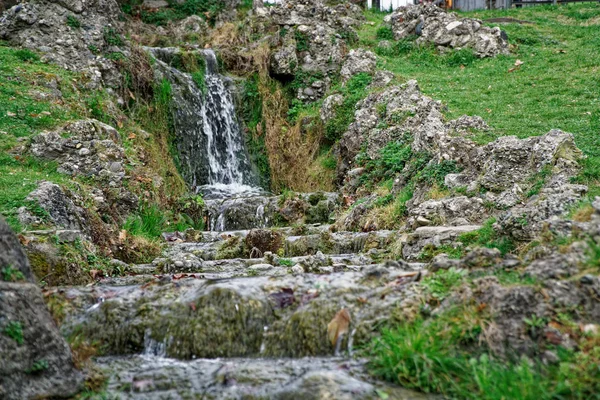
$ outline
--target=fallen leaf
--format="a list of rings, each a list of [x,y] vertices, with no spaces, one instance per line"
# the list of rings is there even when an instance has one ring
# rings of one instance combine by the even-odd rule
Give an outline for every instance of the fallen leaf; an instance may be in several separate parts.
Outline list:
[[[119,240],[120,242],[124,242],[126,240],[127,236],[127,231],[125,230],[121,230],[119,233]]]
[[[344,308],[337,313],[328,325],[327,330],[329,342],[335,347],[337,342],[340,337],[348,332],[351,319],[350,314],[348,310]]]
[[[517,59],[514,64],[517,68],[518,67],[523,64],[524,64],[524,62],[518,59]]]
[[[135,133],[131,133],[128,135],[128,139],[134,139],[136,138],[136,134]]]
[[[15,113],[8,111],[7,110],[6,115],[10,117],[15,117],[16,115]]]
[[[364,304],[368,303],[368,299],[367,299],[363,297],[358,297],[357,299],[357,303],[358,302],[362,304]]]

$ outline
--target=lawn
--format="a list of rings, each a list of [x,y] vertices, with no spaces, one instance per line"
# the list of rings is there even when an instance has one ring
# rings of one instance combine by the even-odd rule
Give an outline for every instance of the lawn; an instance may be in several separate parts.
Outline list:
[[[578,145],[588,157],[580,181],[593,186],[592,195],[599,195],[598,182],[600,170],[600,6],[597,2],[556,6],[540,6],[506,10],[489,10],[465,13],[460,15],[482,19],[508,17],[529,21],[533,24],[502,24],[501,28],[506,31],[511,45],[511,54],[490,59],[479,59],[465,56],[463,62],[453,54],[442,56],[431,48],[412,48],[400,54],[387,55],[378,50],[380,66],[395,73],[404,80],[417,79],[423,92],[433,98],[441,100],[448,106],[447,117],[451,119],[464,114],[482,116],[494,130],[480,140],[484,143],[500,136],[513,135],[521,138],[543,134],[552,129],[560,129],[574,134]],[[359,33],[360,40],[357,46],[370,48],[377,52],[378,34],[385,14],[369,12],[366,19],[374,24],[365,24]],[[513,71],[516,60],[520,60],[524,63]]]

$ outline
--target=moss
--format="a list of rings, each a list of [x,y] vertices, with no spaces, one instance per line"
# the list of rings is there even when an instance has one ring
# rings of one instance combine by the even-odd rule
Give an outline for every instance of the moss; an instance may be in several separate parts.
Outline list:
[[[275,322],[270,328],[266,339],[265,352],[265,356],[270,357],[297,357],[330,355],[334,353],[334,349],[327,339],[327,326],[336,314],[338,307],[330,302],[320,301],[322,302],[314,301],[305,306],[303,306],[296,310],[292,316],[288,319]],[[346,343],[342,343],[342,348],[345,348]]]
[[[217,251],[216,259],[231,259],[235,258],[244,257],[245,252],[245,246],[244,242],[240,237],[236,236],[232,236],[226,240],[222,243]]]

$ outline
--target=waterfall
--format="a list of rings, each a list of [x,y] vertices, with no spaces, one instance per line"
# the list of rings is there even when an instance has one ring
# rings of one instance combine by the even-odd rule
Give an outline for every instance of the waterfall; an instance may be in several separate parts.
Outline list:
[[[257,186],[258,181],[252,169],[246,151],[243,137],[237,117],[232,94],[228,86],[232,81],[219,73],[217,58],[213,50],[207,49],[195,51],[205,59],[204,88],[199,88],[192,76],[171,66],[172,60],[179,54],[179,50],[168,48],[149,48],[157,60],[155,68],[159,79],[167,78],[172,88],[172,111],[176,145],[182,174],[187,182],[197,193],[201,193],[207,198],[221,198],[262,194],[263,190]]]

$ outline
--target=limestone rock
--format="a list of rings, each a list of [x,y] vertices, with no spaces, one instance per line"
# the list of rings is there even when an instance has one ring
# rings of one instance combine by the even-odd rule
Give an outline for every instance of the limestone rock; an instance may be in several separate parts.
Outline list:
[[[377,58],[373,52],[362,49],[356,49],[349,52],[341,69],[340,73],[344,81],[348,81],[353,76],[359,73],[366,73],[370,75],[373,75],[375,71]]]
[[[116,87],[120,84],[120,75],[113,62],[95,53],[101,54],[110,47],[119,36],[120,26],[118,19],[120,12],[119,6],[115,0],[96,0],[89,2],[78,0],[31,0],[20,4],[6,11],[0,20],[0,38],[8,41],[12,44],[39,51],[43,53],[42,59],[52,62],[72,71],[86,71],[93,80],[101,76],[105,84]],[[81,27],[75,27],[67,23],[67,17],[77,21]]]
[[[73,121],[57,131],[43,132],[33,138],[29,150],[34,156],[47,160],[56,161],[59,165],[58,172],[74,175],[82,175],[88,177],[112,187],[120,186],[126,175],[123,166],[129,163],[122,147],[119,134],[115,128],[93,119]]]
[[[30,282],[0,282],[0,395],[3,399],[12,400],[47,397],[67,397],[75,394],[81,387],[83,379],[80,373],[74,367],[69,347],[60,334],[45,305],[40,289],[32,282],[32,273],[27,260],[16,238],[4,221],[0,220],[0,269],[10,267],[19,269]]]
[[[424,4],[412,6],[400,7],[387,19],[391,25],[396,40],[402,39],[414,34],[418,35],[417,43],[430,43],[443,48],[453,48],[458,49],[467,47],[472,48],[478,57],[493,57],[499,54],[508,54],[508,43],[503,37],[502,32],[498,27],[492,28],[483,25],[482,21],[469,18],[459,18],[456,14],[447,12],[433,4]],[[417,33],[417,25],[420,29]]]

